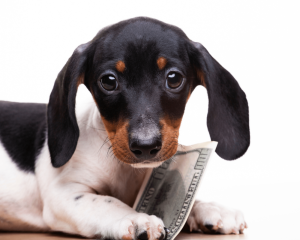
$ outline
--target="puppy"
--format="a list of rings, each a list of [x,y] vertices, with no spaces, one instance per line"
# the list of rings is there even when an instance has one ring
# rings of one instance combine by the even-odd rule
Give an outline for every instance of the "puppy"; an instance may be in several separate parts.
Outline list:
[[[57,76],[48,104],[17,103],[0,101],[0,230],[11,231],[58,231],[90,237],[98,237],[120,239],[165,239],[166,233],[162,220],[157,217],[135,212],[132,208],[135,199],[144,177],[144,171],[134,171],[135,168],[151,168],[156,167],[176,153],[178,142],[179,129],[187,100],[196,86],[201,85],[207,89],[209,100],[207,124],[211,139],[219,143],[216,151],[219,156],[227,160],[235,159],[245,154],[250,142],[248,108],[246,96],[233,76],[218,63],[200,43],[193,42],[178,28],[153,19],[140,17],[121,22],[103,29],[89,42],[78,47]],[[226,234],[242,232],[246,225],[241,212],[225,208],[217,204],[196,201],[187,222],[191,231],[200,229],[205,233],[218,232]],[[92,95],[95,103],[81,108],[75,106],[76,93],[80,84],[84,84]]]

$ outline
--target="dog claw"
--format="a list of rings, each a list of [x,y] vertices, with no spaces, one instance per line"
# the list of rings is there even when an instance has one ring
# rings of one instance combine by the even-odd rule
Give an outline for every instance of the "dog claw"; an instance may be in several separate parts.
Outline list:
[[[209,230],[215,230],[214,227],[214,225],[212,224],[205,224],[204,226]]]
[[[162,232],[161,235],[158,239],[159,240],[164,240],[164,234]]]
[[[144,231],[140,233],[137,238],[139,240],[148,240],[148,235],[147,231]]]
[[[165,227],[164,228],[166,234],[164,240],[166,240],[168,237],[169,232],[170,234],[170,230]]]

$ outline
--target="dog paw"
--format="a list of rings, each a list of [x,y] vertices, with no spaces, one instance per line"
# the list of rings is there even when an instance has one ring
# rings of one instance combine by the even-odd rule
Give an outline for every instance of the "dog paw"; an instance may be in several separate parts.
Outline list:
[[[243,230],[248,227],[240,210],[231,209],[227,208],[215,203],[207,203],[196,201],[190,214],[188,218],[187,222],[190,228],[190,231],[198,231],[200,230],[205,233],[211,233],[232,234],[238,234],[243,233]]]
[[[162,240],[166,239],[166,235],[168,231],[164,226],[164,224],[162,220],[153,215],[150,216],[146,214],[142,213],[136,213],[128,215],[119,221],[120,222],[116,225],[118,229],[114,229],[118,232],[117,237],[118,239],[129,240],[137,239],[142,240]]]

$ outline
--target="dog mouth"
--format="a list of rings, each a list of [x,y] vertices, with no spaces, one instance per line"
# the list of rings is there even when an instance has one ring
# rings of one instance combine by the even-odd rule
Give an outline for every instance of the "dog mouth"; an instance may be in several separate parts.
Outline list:
[[[161,164],[175,155],[177,151],[178,143],[177,139],[172,138],[172,141],[163,141],[158,145],[155,141],[153,145],[148,144],[147,146],[145,143],[142,149],[140,146],[131,145],[127,142],[120,141],[117,136],[112,143],[112,150],[114,155],[118,160],[135,168],[155,168],[160,166]]]
[[[149,160],[144,160],[146,161],[135,163],[130,163],[131,166],[135,168],[155,168],[160,166],[164,161],[165,160],[161,161]]]
[[[113,154],[118,160],[135,168],[155,168],[160,166],[164,162],[174,156],[177,152],[178,142],[174,140],[172,141],[162,142],[162,145],[157,147],[155,146],[150,148],[142,149],[143,151],[147,151],[147,154],[143,153],[139,153],[138,151],[142,151],[132,147],[126,142],[121,141],[115,136],[111,149]]]
[[[155,156],[151,158],[147,159],[143,159],[135,157],[136,156],[131,156],[131,159],[123,159],[122,161],[125,163],[130,165],[135,168],[154,168],[158,167],[171,158],[176,154],[178,145],[173,143],[172,146],[163,147],[159,153]]]
[[[118,160],[135,168],[154,168],[158,167],[164,163],[164,162],[173,157],[176,153],[178,144],[171,144],[174,146],[167,146],[166,148],[162,148],[158,154],[152,157],[148,158],[139,158],[128,149],[125,148],[121,149],[122,151],[121,153],[120,148],[116,148],[112,147],[112,150],[114,155]]]
[[[141,163],[143,164],[148,164],[153,163],[151,161],[147,160],[146,160]]]

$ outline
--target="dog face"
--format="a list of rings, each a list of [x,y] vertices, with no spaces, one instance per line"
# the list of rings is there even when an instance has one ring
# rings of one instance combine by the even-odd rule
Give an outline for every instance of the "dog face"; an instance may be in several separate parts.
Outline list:
[[[87,77],[89,89],[92,93],[97,104],[110,139],[114,154],[118,159],[127,163],[136,163],[146,161],[163,161],[170,158],[176,153],[178,133],[186,102],[192,87],[192,69],[189,64],[188,57],[182,38],[182,33],[171,29],[166,31],[165,26],[151,21],[135,21],[131,22],[125,22],[99,33],[97,37],[104,40],[98,42],[95,49],[92,67]]]
[[[52,163],[54,167],[62,166],[70,159],[75,150],[79,135],[79,131],[75,115],[75,102],[76,92],[79,84],[85,84],[91,93],[97,105],[111,143],[114,155],[120,160],[128,164],[145,163],[153,162],[158,163],[168,159],[176,153],[178,142],[179,129],[186,103],[193,89],[198,85],[202,85],[207,88],[209,99],[208,127],[212,139],[219,142],[217,153],[225,159],[234,159],[242,155],[249,146],[249,138],[248,107],[245,95],[233,77],[215,61],[201,44],[192,42],[179,28],[148,18],[135,18],[114,25],[100,31],[92,41],[77,48],[58,76],[50,97],[48,108],[48,141]]]

